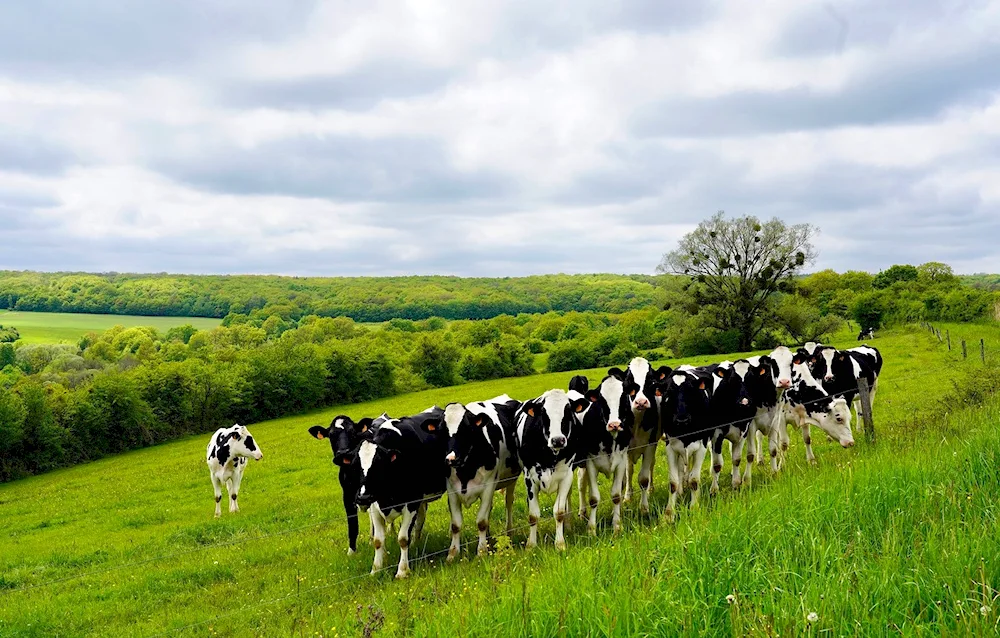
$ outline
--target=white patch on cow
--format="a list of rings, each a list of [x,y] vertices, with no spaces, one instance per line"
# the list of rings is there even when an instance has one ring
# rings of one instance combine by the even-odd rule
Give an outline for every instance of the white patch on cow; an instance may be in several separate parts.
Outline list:
[[[344,419],[343,418],[339,418],[335,420],[333,428],[343,429],[344,425],[343,424]]]
[[[759,367],[760,365],[760,356],[754,356],[747,359],[751,365],[755,367]]]
[[[684,383],[687,378],[685,375],[674,375],[673,374],[672,379],[675,384],[675,385],[680,386]]]
[[[378,447],[373,443],[369,441],[363,441],[359,450],[359,458],[363,475],[366,476],[372,465]]]
[[[803,347],[809,355],[812,355],[819,344],[815,342],[810,341],[805,343]]]
[[[826,363],[826,375],[832,377],[833,375],[833,367],[834,357],[837,352],[835,348],[826,348],[821,351],[821,355]]]
[[[496,404],[504,404],[508,403],[512,401],[511,397],[505,393],[483,403]]]
[[[791,382],[791,367],[793,358],[793,354],[790,349],[785,346],[778,346],[769,356],[776,362],[778,369],[777,381],[780,385],[783,381]]]
[[[622,418],[619,413],[622,395],[624,394],[624,384],[618,379],[612,376],[606,378],[601,384],[599,388],[599,392],[609,407],[609,419],[608,423],[621,423]]]
[[[444,415],[444,420],[449,436],[453,437],[457,435],[459,427],[464,417],[467,408],[459,403],[452,403],[445,408]]]
[[[492,423],[500,425],[500,419],[495,406],[493,402],[476,402],[466,407],[472,414],[479,415],[483,415],[491,419]],[[492,441],[490,438],[489,430],[484,422],[481,430],[486,440],[492,445]]]
[[[733,365],[734,372],[743,380],[745,381],[746,376],[748,373],[750,368],[750,364],[745,361],[741,361],[734,364]]]
[[[396,433],[401,435],[401,431],[396,427],[392,421],[387,421],[380,426],[380,429],[385,429]]]
[[[629,364],[628,369],[631,373],[635,382],[641,386],[645,381],[651,369],[649,362],[645,359],[640,357],[635,357]]]
[[[686,372],[690,372],[695,370],[694,366],[693,366],[689,364],[684,364],[678,367],[674,370]]]
[[[558,437],[566,438],[563,428],[562,420],[567,406],[570,400],[567,392],[560,389],[553,389],[544,393],[541,398],[543,405],[543,409],[546,413],[549,419],[549,441]]]
[[[852,368],[853,374],[855,379],[859,379],[862,373],[861,367],[857,360],[852,357],[850,359],[852,364]]]

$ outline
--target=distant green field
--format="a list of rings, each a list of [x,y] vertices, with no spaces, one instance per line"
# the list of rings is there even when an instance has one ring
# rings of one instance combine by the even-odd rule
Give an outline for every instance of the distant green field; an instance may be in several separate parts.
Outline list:
[[[501,545],[492,556],[441,564],[449,542],[447,506],[442,500],[431,504],[424,536],[411,554],[413,575],[407,582],[393,582],[398,547],[391,537],[386,571],[369,577],[373,550],[364,516],[358,556],[347,556],[343,510],[329,446],[310,438],[306,428],[336,415],[412,414],[430,405],[487,398],[505,391],[521,400],[568,381],[571,372],[465,384],[250,425],[265,457],[250,467],[241,494],[242,512],[216,519],[205,457],[205,434],[0,486],[0,636],[166,635],[183,636],[397,636],[614,636],[737,635],[742,636],[995,635],[1000,607],[1000,504],[1000,399],[970,393],[944,402],[958,379],[984,370],[976,355],[966,359],[923,330],[882,332],[875,341],[886,361],[875,406],[878,444],[868,443],[858,431],[858,446],[844,450],[813,429],[818,467],[805,464],[801,435],[792,431],[787,469],[774,478],[762,465],[751,486],[737,492],[725,481],[718,497],[704,496],[700,512],[682,508],[676,525],[664,522],[667,465],[660,447],[653,515],[643,518],[632,502],[625,506],[625,533],[615,536],[608,527],[608,481],[601,478],[600,533],[593,539],[573,516],[566,554],[552,549],[551,495],[542,498],[541,548],[524,552],[527,516],[523,486],[518,485],[512,550]],[[944,325],[955,344],[985,337],[991,361],[1000,347],[998,326]],[[503,541],[502,505],[495,504],[491,528],[496,542]],[[476,533],[467,510],[462,540],[474,544]],[[857,345],[846,332],[833,342],[840,347]],[[584,371],[596,383],[604,369]],[[699,357],[683,361],[701,363],[722,357]]]
[[[189,324],[199,329],[211,329],[221,324],[221,319],[192,317],[160,317],[95,314],[28,312],[2,310],[0,314],[0,325],[17,327],[22,341],[28,343],[76,343],[81,337],[90,332],[106,330],[116,325],[122,325],[126,327],[143,326],[150,326],[164,332],[172,327]]]

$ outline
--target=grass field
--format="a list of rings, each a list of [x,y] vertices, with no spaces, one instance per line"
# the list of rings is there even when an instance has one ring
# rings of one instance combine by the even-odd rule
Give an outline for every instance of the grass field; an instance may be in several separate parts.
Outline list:
[[[0,311],[0,325],[17,327],[24,343],[77,343],[81,337],[90,332],[102,332],[116,325],[128,327],[139,326],[152,326],[161,332],[176,326],[190,324],[199,329],[211,329],[221,324],[219,319],[192,317],[154,317],[98,314],[57,313],[10,311]]]
[[[433,404],[489,398],[503,391],[523,400],[554,386],[564,387],[571,373],[468,384],[252,425],[265,459],[249,467],[241,493],[241,513],[214,520],[212,491],[204,461],[205,435],[0,486],[0,520],[5,528],[0,553],[0,636],[101,635],[286,635],[293,636],[416,635],[486,636],[615,635],[995,635],[1000,607],[1000,400],[972,380],[989,378],[976,356],[966,361],[925,332],[903,329],[875,340],[887,359],[875,408],[879,442],[847,450],[814,436],[818,467],[806,466],[800,436],[792,431],[787,469],[774,479],[759,465],[752,488],[736,494],[728,485],[694,513],[682,508],[675,526],[662,521],[666,465],[661,446],[653,515],[640,518],[634,503],[624,507],[624,534],[612,536],[607,481],[602,479],[601,530],[590,538],[582,521],[572,522],[565,555],[552,549],[551,497],[543,497],[542,547],[529,553],[521,549],[527,533],[523,486],[519,486],[512,549],[501,545],[492,557],[442,564],[449,540],[447,504],[433,502],[409,581],[393,581],[398,548],[389,540],[389,569],[369,577],[373,551],[363,521],[358,556],[347,557],[345,523],[329,446],[311,439],[305,429],[342,411],[352,416],[413,413]],[[949,326],[953,341],[985,337],[990,352],[1000,354],[1000,329],[994,326]],[[491,532],[502,533],[503,506],[494,506]],[[467,514],[463,540],[475,544],[475,532]],[[587,372],[595,382],[603,371]]]

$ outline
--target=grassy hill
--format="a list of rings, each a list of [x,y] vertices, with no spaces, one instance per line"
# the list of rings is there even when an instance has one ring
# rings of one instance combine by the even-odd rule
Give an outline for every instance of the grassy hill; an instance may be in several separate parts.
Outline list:
[[[221,324],[219,319],[196,317],[165,317],[67,313],[14,311],[0,310],[0,325],[16,327],[21,335],[21,340],[27,343],[77,343],[81,337],[90,332],[102,332],[116,325],[128,327],[141,326],[152,326],[161,332],[176,326],[190,324],[199,329],[211,329]]]
[[[992,395],[998,377],[921,330],[899,330],[875,340],[887,360],[874,412],[880,441],[845,450],[814,436],[818,467],[806,467],[800,436],[793,432],[786,471],[772,479],[761,466],[750,489],[737,494],[724,482],[721,494],[694,513],[683,508],[676,526],[662,522],[667,466],[660,449],[653,516],[643,519],[633,504],[625,506],[624,534],[612,536],[607,481],[603,479],[599,537],[587,537],[584,522],[573,521],[565,555],[552,550],[551,497],[543,497],[542,547],[532,553],[521,550],[528,528],[523,486],[519,486],[512,549],[501,546],[492,557],[441,564],[449,540],[447,504],[433,502],[409,581],[392,581],[399,549],[389,541],[389,569],[369,577],[373,551],[363,522],[358,556],[346,557],[346,528],[328,445],[311,439],[305,429],[343,412],[357,418],[383,411],[399,416],[453,400],[478,400],[506,392],[522,400],[566,383],[571,373],[467,384],[250,426],[266,456],[248,469],[241,494],[241,513],[214,520],[212,491],[204,461],[205,435],[0,486],[0,516],[7,534],[0,555],[0,636],[80,635],[548,635],[807,634],[987,634],[996,628],[1000,577],[997,493],[1000,483],[1000,404]],[[952,325],[952,340],[986,338],[990,353],[1000,353],[1000,329],[993,326]],[[491,533],[502,534],[502,506],[494,507]],[[467,514],[463,541],[476,542]],[[604,370],[586,372],[596,382]],[[855,345],[847,334],[838,345]]]

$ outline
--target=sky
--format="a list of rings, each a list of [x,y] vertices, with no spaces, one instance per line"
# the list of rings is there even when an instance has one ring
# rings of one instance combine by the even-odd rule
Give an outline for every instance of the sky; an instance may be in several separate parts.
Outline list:
[[[1000,272],[1000,4],[996,2],[663,0],[505,0],[342,0],[34,0],[0,3],[0,269],[320,275],[447,274],[481,276],[592,272],[649,273],[684,234],[717,211],[816,225],[817,268],[879,270],[895,263],[947,262],[961,272]]]

